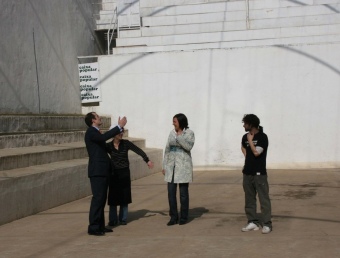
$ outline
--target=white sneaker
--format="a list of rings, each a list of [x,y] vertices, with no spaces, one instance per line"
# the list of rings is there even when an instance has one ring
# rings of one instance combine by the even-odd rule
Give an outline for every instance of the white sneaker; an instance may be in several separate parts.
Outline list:
[[[262,230],[262,234],[267,234],[271,232],[272,231],[270,227],[266,226],[263,226]]]
[[[255,223],[251,222],[249,223],[247,223],[249,224],[241,229],[242,232],[246,232],[254,230],[254,231],[259,230],[259,228]]]

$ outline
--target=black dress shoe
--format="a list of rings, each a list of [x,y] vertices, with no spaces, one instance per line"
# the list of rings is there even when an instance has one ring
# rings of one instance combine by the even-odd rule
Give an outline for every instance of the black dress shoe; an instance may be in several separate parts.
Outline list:
[[[167,226],[171,226],[177,224],[177,220],[170,220],[167,224]]]
[[[121,220],[120,225],[127,225],[127,222],[126,221],[122,221]]]
[[[104,236],[105,234],[105,232],[101,231],[92,231],[87,233],[90,235],[99,236]]]
[[[185,220],[180,220],[179,225],[183,225],[187,223],[187,221]]]
[[[113,230],[108,228],[106,228],[105,227],[104,232],[107,233],[113,232]]]

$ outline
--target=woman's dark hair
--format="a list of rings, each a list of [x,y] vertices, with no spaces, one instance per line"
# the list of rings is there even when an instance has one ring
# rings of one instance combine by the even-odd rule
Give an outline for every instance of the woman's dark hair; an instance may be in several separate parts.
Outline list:
[[[87,114],[86,114],[85,118],[85,122],[88,127],[91,127],[92,125],[92,119],[95,119],[95,112],[91,112]]]
[[[263,132],[263,128],[264,127],[260,126],[260,120],[256,115],[252,114],[245,114],[242,120],[243,123],[247,124],[252,128],[254,127],[258,129],[262,132]]]
[[[177,119],[179,123],[179,127],[183,130],[183,129],[187,129],[189,128],[188,124],[188,120],[186,116],[184,114],[180,113],[178,114],[177,114],[172,118],[177,118]]]

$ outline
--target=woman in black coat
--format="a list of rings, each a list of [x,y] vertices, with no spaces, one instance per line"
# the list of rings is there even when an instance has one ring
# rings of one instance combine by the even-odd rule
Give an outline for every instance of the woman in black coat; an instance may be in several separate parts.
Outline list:
[[[107,149],[109,154],[111,158],[112,166],[112,173],[110,177],[108,203],[110,207],[109,214],[109,226],[113,226],[118,225],[118,221],[122,225],[127,225],[128,204],[132,202],[131,191],[131,181],[128,155],[128,151],[131,150],[143,158],[143,159],[147,164],[150,169],[153,168],[153,164],[146,155],[144,151],[128,140],[124,140],[122,139],[124,131],[114,137],[112,142],[106,144]],[[117,217],[117,208],[118,204],[120,207],[119,214]]]

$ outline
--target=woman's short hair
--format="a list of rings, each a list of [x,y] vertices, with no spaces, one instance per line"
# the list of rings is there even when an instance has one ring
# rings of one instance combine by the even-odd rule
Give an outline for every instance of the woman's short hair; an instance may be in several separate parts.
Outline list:
[[[177,118],[177,119],[179,123],[179,127],[183,130],[183,129],[187,129],[189,128],[188,124],[188,120],[186,116],[184,114],[180,113],[178,114],[177,114],[172,118]]]

